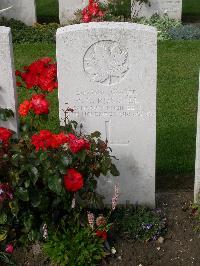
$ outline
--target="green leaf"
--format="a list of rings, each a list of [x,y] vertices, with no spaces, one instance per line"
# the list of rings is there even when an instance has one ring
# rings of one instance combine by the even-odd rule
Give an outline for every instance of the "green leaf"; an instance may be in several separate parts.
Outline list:
[[[115,164],[111,164],[110,171],[110,173],[114,176],[119,176],[120,174],[120,173],[116,167]]]
[[[27,189],[25,189],[22,187],[21,187],[17,190],[17,194],[20,199],[25,202],[29,201],[29,195]]]
[[[16,216],[17,216],[18,212],[19,212],[19,208],[18,203],[17,201],[13,201],[9,203],[9,206],[13,215]]]
[[[32,183],[35,185],[39,177],[39,173],[38,169],[34,166],[31,166],[30,170],[32,175],[31,176]]]
[[[24,183],[26,189],[27,188],[30,186],[30,180],[26,180]]]
[[[0,224],[3,225],[1,224],[6,224],[7,220],[7,214],[5,213],[0,213]]]
[[[32,192],[31,190],[30,199],[31,203],[33,207],[38,207],[39,206],[41,202],[42,196],[39,192],[38,194],[38,191],[34,190]]]
[[[49,189],[58,194],[60,194],[62,190],[62,186],[61,182],[62,183],[60,178],[57,176],[50,176],[48,181],[48,185]]]
[[[6,239],[7,235],[7,231],[5,229],[1,229],[0,232],[0,241],[2,241]]]
[[[63,156],[61,160],[61,161],[63,164],[63,165],[67,167],[71,162],[71,161],[67,156]]]
[[[82,161],[80,162],[84,162],[87,154],[86,151],[87,150],[80,150],[82,151],[78,152],[77,157]]]
[[[7,121],[9,118],[14,117],[14,114],[12,110],[8,109],[0,108],[0,120],[5,121]]]
[[[99,138],[101,135],[102,134],[98,131],[94,131],[96,132],[91,133],[91,137],[94,138]]]

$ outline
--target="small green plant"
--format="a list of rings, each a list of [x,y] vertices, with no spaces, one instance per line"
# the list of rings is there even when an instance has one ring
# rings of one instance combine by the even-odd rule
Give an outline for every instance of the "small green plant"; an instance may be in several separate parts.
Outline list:
[[[79,266],[86,265],[90,266],[95,265],[105,256],[104,248],[102,239],[97,237],[89,228],[72,225],[71,227],[50,235],[49,236],[48,241],[44,244],[43,248],[45,253],[49,256],[51,260],[61,266],[69,265],[72,266]]]
[[[197,225],[195,225],[194,231],[196,232],[200,232],[200,204],[198,203],[194,203],[191,207],[192,211],[191,209],[191,214],[193,218],[197,221]]]
[[[118,211],[114,214],[117,225],[117,227],[120,233],[128,237],[138,240],[155,240],[160,236],[165,233],[166,229],[166,220],[159,209],[154,210],[150,210],[146,208],[130,208],[126,209],[118,209]]]

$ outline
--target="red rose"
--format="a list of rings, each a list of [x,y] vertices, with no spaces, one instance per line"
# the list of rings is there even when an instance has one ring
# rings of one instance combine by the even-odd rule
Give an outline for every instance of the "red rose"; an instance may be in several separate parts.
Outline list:
[[[68,191],[75,192],[79,190],[83,187],[83,178],[81,174],[77,171],[74,169],[68,169],[66,174],[64,176],[64,183],[65,187]]]
[[[48,114],[49,112],[49,102],[46,100],[45,95],[41,94],[36,94],[38,95],[33,95],[30,102],[31,104],[31,108],[33,109],[34,113],[38,115],[43,114]]]
[[[15,71],[15,75],[20,77],[21,75],[21,71],[17,70]]]
[[[68,138],[63,132],[62,132],[58,134],[53,134],[51,131],[47,130],[41,130],[39,133],[32,136],[31,141],[32,145],[34,145],[36,150],[36,151],[41,150],[39,149],[45,150],[49,148],[58,148],[62,145],[67,142]]]
[[[20,115],[21,116],[26,116],[28,113],[31,107],[31,105],[30,101],[26,100],[24,102],[20,104],[18,111],[18,112]]]
[[[69,149],[70,149],[72,153],[76,153],[83,149],[89,149],[90,147],[90,145],[88,141],[84,139],[79,139],[74,135],[70,133],[70,134],[67,135],[68,139],[68,143]]]
[[[106,231],[98,230],[95,232],[98,237],[103,239],[105,241],[107,238],[107,232]]]
[[[41,130],[39,133],[32,136],[31,141],[32,145],[34,145],[36,149],[37,152],[39,149],[46,150],[46,149],[51,147],[52,139],[52,133],[48,130]]]
[[[92,20],[90,15],[89,14],[85,14],[82,19],[84,23],[92,22],[90,21]]]
[[[22,83],[20,82],[16,82],[16,86],[19,87],[23,86],[22,85]]]
[[[27,89],[31,89],[33,87],[38,87],[43,90],[51,92],[52,91],[56,88],[57,88],[57,68],[56,64],[51,64],[52,59],[50,58],[42,58],[32,63],[28,67],[24,67],[24,72],[22,72],[16,71],[16,75],[20,77],[24,82]]]
[[[2,145],[7,145],[9,140],[13,134],[11,130],[3,127],[0,127],[0,142],[4,144]]]
[[[66,143],[68,141],[68,137],[62,132],[60,133],[55,136],[57,141],[58,145],[62,145]]]

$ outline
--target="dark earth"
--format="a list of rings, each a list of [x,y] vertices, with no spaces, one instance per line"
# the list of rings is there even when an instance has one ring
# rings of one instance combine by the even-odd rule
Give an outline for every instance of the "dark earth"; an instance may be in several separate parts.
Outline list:
[[[157,266],[155,265],[188,266],[193,265],[200,266],[200,232],[195,232],[195,228],[197,227],[198,223],[191,214],[191,206],[193,199],[193,191],[186,191],[157,193],[157,207],[162,209],[166,214],[167,217],[168,231],[164,238],[164,243],[159,243],[158,241],[150,242],[142,242],[123,239],[119,239],[115,245],[117,252],[114,257],[108,258],[102,262],[102,266],[108,265],[117,266],[145,266],[150,265]],[[28,251],[21,249],[15,252],[15,258],[18,265],[27,265],[34,266],[51,265],[41,252],[39,244],[34,246]]]

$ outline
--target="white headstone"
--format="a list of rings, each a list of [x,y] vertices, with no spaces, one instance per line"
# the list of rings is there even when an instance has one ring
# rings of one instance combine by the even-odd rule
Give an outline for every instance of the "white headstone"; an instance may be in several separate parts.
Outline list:
[[[65,23],[66,25],[67,20],[71,20],[75,18],[75,17],[74,13],[78,10],[82,10],[84,7],[88,5],[89,1],[90,0],[58,0],[59,2],[59,14],[60,24],[64,25]],[[100,0],[100,2],[106,2],[106,0]]]
[[[198,100],[198,105],[197,122],[197,127],[196,144],[196,153],[195,170],[195,178],[194,195],[194,201],[200,203],[200,85],[199,85]],[[199,84],[200,84],[200,75],[199,77]]]
[[[17,107],[16,86],[16,82],[13,63],[13,52],[12,47],[11,32],[10,28],[4,27],[0,27],[0,63],[1,61],[0,68],[0,107],[3,108],[12,109],[15,115],[15,117],[11,119],[10,119],[6,122],[4,122],[0,120],[0,127],[5,127],[11,129],[17,133],[18,133],[18,124]]]
[[[155,29],[151,27],[132,23],[89,23],[69,26],[58,29],[57,34],[57,55],[58,71],[59,93],[59,107],[61,123],[63,124],[64,111],[67,107],[66,104],[75,110],[69,117],[83,124],[84,129],[88,132],[101,131],[103,140],[108,139],[108,144],[112,149],[114,154],[120,160],[115,162],[121,174],[119,179],[120,185],[120,203],[124,204],[125,202],[153,205],[155,204],[155,161],[156,139],[156,91],[157,69],[157,34]],[[100,177],[100,183],[99,190],[106,198],[106,202],[110,202],[112,196],[114,183],[119,181],[116,177]]]
[[[174,19],[181,20],[182,12],[182,0],[150,0],[150,5],[148,4],[142,3],[142,5],[138,4],[137,0],[132,0],[132,16],[138,13],[138,17],[146,17],[148,18],[155,14],[161,15],[162,17],[165,13],[166,14],[171,18]]]
[[[0,9],[2,9],[7,8],[11,6],[13,7],[1,14],[0,15],[1,16],[3,16],[9,19],[12,18],[19,20],[23,22],[27,25],[32,26],[37,21],[36,18],[36,13],[35,0],[0,0]]]

